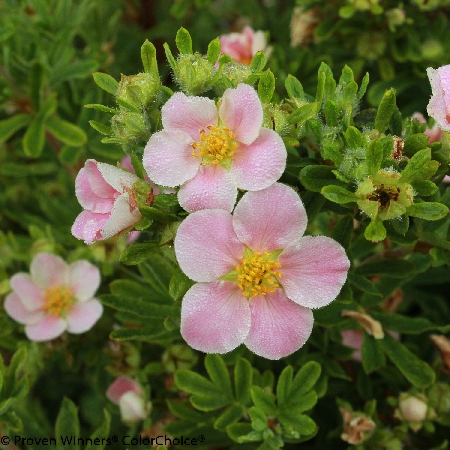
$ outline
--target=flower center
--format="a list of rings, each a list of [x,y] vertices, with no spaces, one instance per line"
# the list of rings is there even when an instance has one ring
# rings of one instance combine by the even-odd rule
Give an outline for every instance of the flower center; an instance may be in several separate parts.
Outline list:
[[[235,152],[238,144],[233,139],[233,134],[227,127],[215,126],[208,126],[209,133],[204,130],[200,130],[200,141],[192,143],[193,150],[192,155],[198,158],[202,158],[201,165],[216,165],[220,164],[228,169],[231,163],[231,159]]]
[[[60,316],[68,310],[72,306],[74,302],[74,298],[73,293],[69,287],[65,286],[55,286],[46,290],[44,298],[45,298],[45,304],[43,308],[44,311],[47,311],[51,314],[55,315]]]
[[[236,267],[237,275],[238,285],[242,292],[247,298],[254,297],[258,295],[266,295],[267,292],[271,292],[280,287],[277,278],[281,278],[281,273],[275,270],[280,267],[280,263],[276,259],[280,252],[253,252],[247,249],[240,265]]]
[[[378,187],[375,187],[375,189],[371,195],[369,196],[369,200],[373,200],[379,202],[381,208],[386,208],[390,206],[390,201],[398,201],[399,196],[400,192],[400,187],[392,187],[382,184]]]

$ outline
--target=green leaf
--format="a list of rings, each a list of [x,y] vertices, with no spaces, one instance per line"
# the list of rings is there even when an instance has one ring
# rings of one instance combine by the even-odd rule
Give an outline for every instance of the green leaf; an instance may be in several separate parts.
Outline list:
[[[253,429],[252,425],[248,423],[234,423],[227,428],[227,432],[230,438],[239,443],[257,442],[262,440],[262,434],[259,432]]]
[[[155,253],[150,260],[147,260],[139,264],[139,270],[150,285],[154,293],[162,298],[166,298],[171,299],[168,291],[170,280],[174,272],[173,264],[160,254]]]
[[[41,92],[44,81],[44,74],[45,76],[44,68],[39,61],[34,61],[31,66],[29,73],[30,96],[32,105],[34,111],[38,111],[40,108],[40,100]]]
[[[345,250],[349,249],[351,244],[351,240],[354,228],[354,220],[352,216],[347,215],[342,218],[336,225],[332,230],[331,237],[341,244]]]
[[[345,132],[345,137],[350,148],[355,149],[359,148],[364,146],[363,138],[361,133],[357,128],[353,126],[349,126]]]
[[[112,131],[111,127],[103,124],[99,122],[94,120],[90,120],[89,122],[90,126],[100,133],[104,135],[112,135]]]
[[[118,110],[99,104],[87,104],[83,107],[93,109],[108,113],[113,114],[117,114],[118,112]]]
[[[253,385],[251,389],[251,397],[255,406],[263,411],[266,415],[271,416],[275,416],[277,411],[277,410],[273,396],[274,395],[267,392],[258,386]]]
[[[410,216],[419,218],[427,220],[438,220],[443,218],[447,216],[449,210],[447,206],[443,204],[435,202],[424,202],[420,203],[415,203],[406,209],[406,213]]]
[[[129,340],[134,340],[167,345],[175,339],[180,339],[179,331],[177,330],[167,331],[163,324],[159,324],[154,326],[149,326],[137,328],[123,328],[114,331],[110,334],[110,338],[118,341]]]
[[[367,72],[363,78],[359,90],[357,94],[357,101],[360,101],[364,95],[366,91],[369,81],[369,73]]]
[[[185,28],[181,27],[177,32],[175,42],[180,54],[191,54],[193,53],[192,46],[192,41],[191,37],[189,33]]]
[[[181,403],[178,401],[167,400],[167,402],[170,412],[179,418],[192,422],[196,423],[207,422],[208,416],[204,413],[200,412],[193,409],[189,402],[183,402]]]
[[[430,196],[437,192],[438,188],[435,183],[432,182],[428,180],[424,180],[420,181],[416,181],[412,183],[413,188],[417,195],[422,196]]]
[[[271,101],[275,88],[275,78],[272,72],[268,68],[268,70],[264,72],[261,76],[259,80],[258,87],[258,95],[262,103],[268,103]]]
[[[431,160],[431,150],[427,148],[419,151],[410,159],[406,167],[402,172],[402,176],[401,180],[408,183],[412,182],[416,180],[421,181],[427,176],[428,170],[428,164]]]
[[[348,276],[348,281],[357,288],[363,292],[365,292],[372,295],[381,296],[382,294],[378,291],[373,282],[370,281],[366,278],[357,274],[349,273]]]
[[[86,143],[87,139],[86,133],[82,129],[76,125],[69,122],[61,119],[55,116],[49,118],[46,122],[46,126],[51,133],[59,140],[65,144],[74,147],[80,146]]]
[[[173,222],[178,220],[177,216],[173,214],[169,214],[159,210],[159,209],[149,206],[143,206],[139,208],[141,214],[146,218],[158,222],[164,223],[168,223]]]
[[[366,228],[364,234],[365,238],[373,242],[383,241],[386,237],[386,230],[384,226],[382,221],[377,217],[376,219],[372,220]]]
[[[0,143],[6,142],[13,134],[19,130],[27,125],[32,120],[32,116],[25,114],[15,114],[15,115],[7,119],[0,121]]]
[[[101,72],[96,72],[92,74],[95,82],[100,88],[113,95],[116,95],[117,92],[119,87],[119,83],[113,78],[111,76]]]
[[[159,245],[154,243],[136,243],[138,244],[133,244],[124,249],[120,255],[119,259],[123,264],[130,265],[135,265],[140,263],[152,257],[155,253],[159,252]]]
[[[332,185],[341,185],[345,184],[341,181],[336,179],[336,177],[333,172],[333,168],[325,165],[309,165],[300,170],[300,180],[303,185],[309,190],[315,192],[320,192],[325,186]]]
[[[433,323],[429,320],[423,317],[410,317],[394,313],[378,312],[372,311],[371,316],[376,320],[380,321],[384,329],[398,332],[402,334],[420,334],[427,331],[438,330],[444,333],[450,332],[450,325],[444,326],[439,326]]]
[[[428,147],[428,136],[422,133],[418,133],[409,136],[405,139],[404,144],[403,154],[410,157],[414,155],[417,152]]]
[[[0,27],[0,42],[6,41],[8,38],[14,34],[15,28],[13,24],[11,23],[6,23],[6,24]]]
[[[363,341],[361,349],[362,363],[364,370],[367,374],[379,368],[384,366],[386,362],[385,356],[382,350],[382,346],[379,341],[371,336],[367,333],[363,331]]]
[[[57,436],[56,445],[56,450],[78,450],[79,448],[78,440],[80,432],[80,428],[76,405],[69,399],[65,397],[63,400],[56,422],[55,429],[55,435]]]
[[[288,124],[301,124],[305,122],[315,116],[318,112],[320,108],[320,102],[310,103],[306,104],[295,110],[288,116],[287,121]]]
[[[249,402],[251,397],[250,394],[250,390],[252,385],[253,377],[253,372],[252,367],[248,360],[243,358],[239,358],[235,366],[234,371],[235,399],[241,404],[245,407]]]
[[[321,367],[319,363],[315,361],[309,361],[304,364],[294,377],[291,387],[290,394],[290,398],[293,402],[302,397],[306,393],[311,390],[319,378],[321,371]]]
[[[101,425],[94,431],[90,437],[92,441],[92,443],[88,442],[84,450],[102,450],[106,447],[107,443],[107,439],[109,435],[110,429],[111,415],[105,408],[103,411],[104,415],[104,419]],[[97,438],[98,445],[94,443]]]
[[[288,366],[283,369],[280,375],[278,380],[276,392],[278,405],[280,406],[284,403],[286,399],[290,399],[289,398],[293,377],[293,370],[292,366]]]
[[[278,418],[278,419],[287,435],[298,435],[297,438],[301,435],[309,435],[315,432],[317,428],[316,423],[309,417],[303,414],[298,414],[295,409],[287,408],[282,410]]]
[[[378,171],[380,169],[384,154],[382,143],[377,139],[372,141],[371,141],[367,149],[366,157],[366,161],[369,175],[374,176]]]
[[[288,94],[291,99],[297,99],[304,100],[304,91],[302,85],[298,79],[296,77],[289,74],[285,81],[285,87]]]
[[[104,294],[100,296],[101,303],[121,311],[128,312],[143,318],[159,318],[164,319],[169,316],[175,316],[178,312],[178,308],[174,305],[165,305],[157,303],[152,303],[144,298],[142,299],[118,297],[112,295]]]
[[[381,258],[376,260],[365,263],[356,268],[355,272],[360,275],[365,276],[386,275],[395,278],[403,278],[409,276],[413,272],[415,265],[409,261],[402,259],[393,259]]]
[[[324,197],[329,200],[335,203],[342,204],[353,202],[357,200],[355,193],[349,191],[339,186],[328,185],[322,188],[321,192]]]
[[[204,377],[195,372],[185,369],[181,369],[176,371],[175,376],[175,382],[178,387],[183,390],[191,394],[203,395],[208,396],[206,395],[212,396],[222,391],[210,381]]]
[[[385,131],[388,125],[392,115],[396,107],[396,95],[395,91],[392,87],[384,93],[383,97],[379,106],[375,121],[375,127],[381,134]]]
[[[212,382],[222,391],[225,396],[231,400],[233,400],[233,396],[231,384],[231,380],[227,369],[225,364],[221,356],[216,354],[208,354],[205,358],[205,367]]]
[[[158,77],[158,68],[156,54],[156,50],[153,44],[146,39],[144,43],[141,47],[141,58],[144,70],[147,73],[151,73]]]
[[[215,39],[211,41],[208,45],[207,53],[206,57],[209,62],[214,65],[217,61],[218,58],[220,54],[221,47],[219,38],[215,38]]]
[[[411,384],[418,388],[423,389],[432,384],[435,380],[435,374],[432,368],[426,363],[420,359],[410,351],[402,344],[386,333],[384,337],[380,342],[387,355],[392,362]]]
[[[253,72],[261,72],[264,68],[266,64],[267,60],[266,56],[265,55],[262,51],[258,51],[253,57],[250,66],[250,70]]]
[[[338,125],[338,121],[339,111],[337,106],[335,102],[330,100],[327,100],[325,104],[324,109],[326,123],[328,126],[335,127]]]
[[[228,407],[214,422],[214,428],[223,431],[230,425],[237,422],[241,418],[244,413],[245,409],[240,405],[233,404]]]
[[[181,269],[178,268],[172,276],[169,286],[169,293],[174,300],[176,301],[182,298],[188,290],[194,283],[183,273]]]
[[[149,287],[142,283],[139,283],[135,281],[124,279],[116,279],[110,283],[109,287],[112,295],[121,299],[146,299],[150,297],[152,301],[153,299],[151,297],[152,291]]]
[[[34,117],[31,121],[28,127],[22,140],[22,143],[25,154],[31,157],[36,158],[40,156],[43,150],[45,143],[45,127],[43,121],[36,117]]]
[[[163,47],[165,51],[166,57],[171,68],[174,72],[176,70],[177,64],[175,59],[173,56],[169,46],[166,42],[165,44],[164,42]]]

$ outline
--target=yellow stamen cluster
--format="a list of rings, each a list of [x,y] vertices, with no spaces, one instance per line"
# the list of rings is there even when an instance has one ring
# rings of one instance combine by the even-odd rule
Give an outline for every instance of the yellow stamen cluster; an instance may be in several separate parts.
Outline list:
[[[74,301],[74,296],[72,291],[66,286],[55,286],[46,290],[45,295],[45,304],[43,310],[47,311],[51,314],[58,316],[60,316],[65,312],[73,305]]]
[[[209,126],[206,128],[210,131],[206,133],[204,129],[200,131],[200,141],[193,143],[192,146],[195,151],[191,153],[193,156],[202,158],[201,165],[219,164],[226,158],[231,158],[234,154],[238,144],[233,139],[233,134],[227,127],[213,126]]]
[[[281,277],[280,272],[274,270],[280,267],[280,263],[269,258],[271,253],[267,252],[255,252],[254,254],[248,257],[244,257],[241,264],[236,269],[238,273],[238,286],[243,291],[243,295],[248,298],[257,296],[258,295],[266,295],[267,292],[273,292],[275,289],[280,287],[277,278]]]

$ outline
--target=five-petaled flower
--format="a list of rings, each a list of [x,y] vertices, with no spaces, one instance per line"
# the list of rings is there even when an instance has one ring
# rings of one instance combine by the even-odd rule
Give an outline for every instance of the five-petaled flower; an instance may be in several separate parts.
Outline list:
[[[243,64],[250,65],[253,57],[258,51],[263,51],[268,57],[271,51],[271,47],[267,47],[267,40],[263,31],[254,31],[251,27],[247,26],[243,28],[241,33],[234,32],[229,34],[222,35],[219,37],[221,46],[221,54],[227,54],[236,61]]]
[[[106,393],[108,399],[119,406],[122,420],[126,422],[136,422],[145,419],[148,415],[150,407],[149,402],[146,406],[143,396],[142,388],[137,382],[130,378],[125,376],[121,376],[114,381],[109,387]]]
[[[181,186],[178,195],[180,205],[189,212],[205,209],[224,209],[231,212],[235,203],[238,189],[253,191],[265,189],[279,179],[285,169],[287,153],[282,139],[274,130],[262,128],[263,112],[261,103],[255,90],[247,84],[239,84],[236,89],[227,89],[217,106],[213,100],[202,97],[191,97],[179,92],[174,94],[162,108],[162,123],[165,129],[152,135],[144,151],[143,164],[151,180],[160,185],[171,187]]]
[[[77,217],[72,227],[72,234],[79,239],[83,239],[88,245],[95,241],[109,238],[131,227],[141,220],[141,215],[136,202],[133,190],[133,186],[139,179],[136,175],[111,165],[93,160],[87,160],[84,167],[79,171],[75,183],[75,190],[78,201],[84,209]]]
[[[434,118],[441,129],[446,131],[450,131],[450,65],[440,67],[436,70],[432,68],[427,68],[427,74],[429,78],[432,90],[432,96],[427,107],[427,111],[430,116]]]
[[[25,325],[25,333],[30,340],[37,341],[45,341],[53,339],[61,335],[66,330],[70,333],[79,334],[88,331],[97,321],[101,317],[103,310],[102,304],[93,297],[100,283],[100,273],[97,267],[85,260],[79,260],[69,265],[58,256],[46,253],[39,253],[33,259],[30,266],[30,274],[18,273],[11,278],[10,282],[13,292],[6,297],[4,307],[9,316],[18,322]]]
[[[243,343],[256,354],[271,359],[279,359],[301,348],[311,334],[313,323],[312,309],[327,305],[337,296],[346,279],[350,263],[342,246],[331,238],[302,236],[306,228],[307,218],[303,203],[292,188],[276,183],[266,189],[255,192],[246,192],[236,207],[233,215],[220,209],[198,211],[188,216],[179,226],[175,240],[175,252],[181,269],[192,279],[197,282],[186,294],[182,302],[181,319],[181,332],[186,342],[195,349],[208,353],[227,353]]]

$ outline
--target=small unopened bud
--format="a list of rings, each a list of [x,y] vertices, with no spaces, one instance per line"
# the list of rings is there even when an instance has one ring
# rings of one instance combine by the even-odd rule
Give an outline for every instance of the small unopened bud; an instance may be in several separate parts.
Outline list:
[[[416,397],[412,396],[401,400],[399,406],[401,413],[405,420],[409,421],[418,422],[423,422],[426,418],[428,406],[424,401]]]
[[[405,21],[405,10],[400,8],[394,8],[390,9],[385,12],[388,22],[391,31],[395,31],[395,27],[398,26],[402,25]]]
[[[197,53],[195,54],[181,54],[178,59],[174,72],[175,78],[181,89],[189,95],[196,95],[210,89],[212,85],[212,81],[215,74],[215,70],[214,65],[201,55]]]
[[[237,61],[231,61],[223,65],[222,74],[226,76],[235,86],[246,81],[251,74],[252,73],[248,65],[236,62]]]
[[[122,139],[125,142],[131,143],[146,142],[148,139],[150,134],[150,130],[142,114],[137,113],[129,111],[131,112],[122,112],[113,116],[111,120],[111,126],[115,137]]]
[[[135,422],[143,420],[147,417],[149,408],[146,406],[143,398],[134,392],[128,391],[121,396],[119,400],[119,406],[122,420],[126,422]]]
[[[161,83],[159,77],[151,73],[140,73],[136,75],[126,76],[122,75],[116,97],[120,100],[139,109],[148,107],[155,99],[157,95],[158,95]]]

